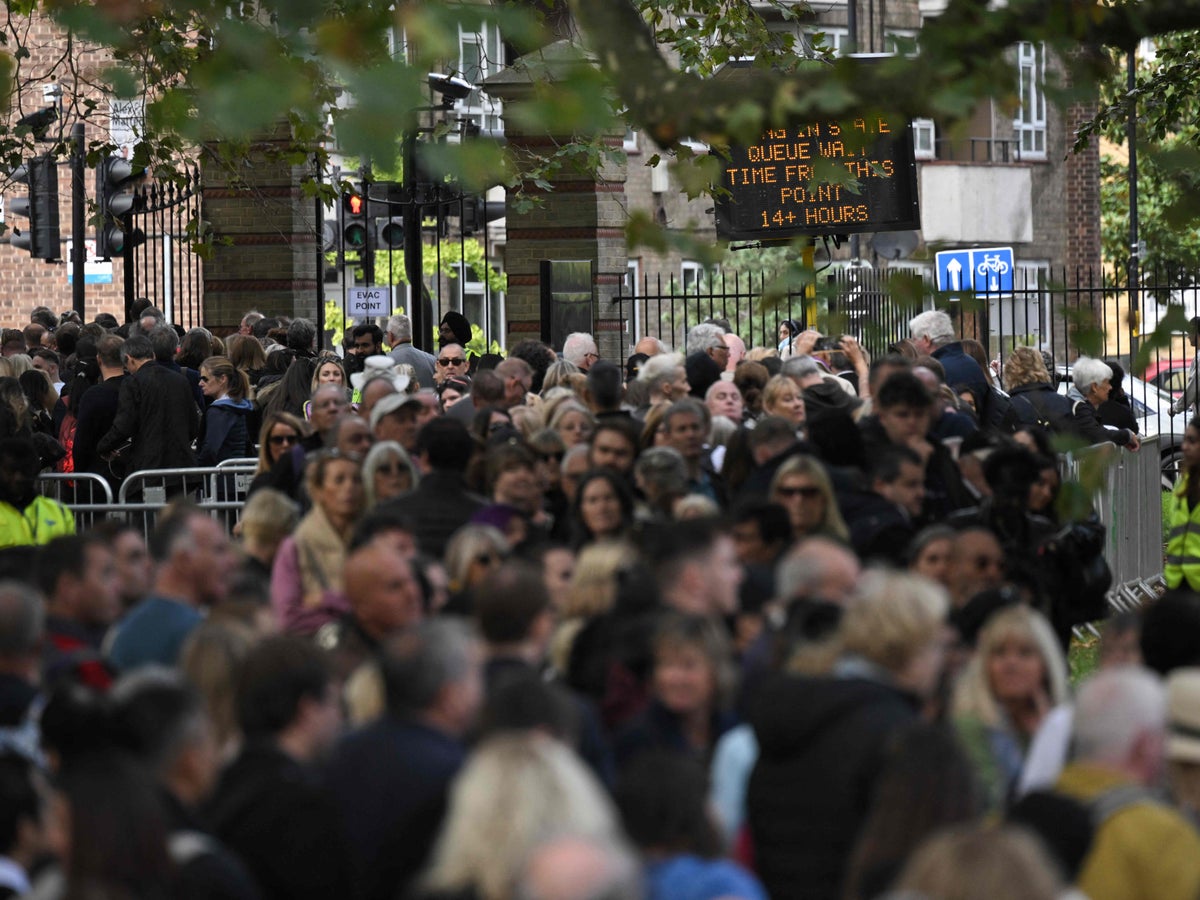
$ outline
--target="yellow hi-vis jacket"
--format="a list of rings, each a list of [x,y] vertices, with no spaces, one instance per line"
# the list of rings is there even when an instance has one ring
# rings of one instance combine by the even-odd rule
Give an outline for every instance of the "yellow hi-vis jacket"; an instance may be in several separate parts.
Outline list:
[[[1187,503],[1188,477],[1186,473],[1180,478],[1173,492],[1171,504],[1164,576],[1167,586],[1175,589],[1185,582],[1187,587],[1193,590],[1200,590],[1200,504],[1189,511]]]
[[[55,538],[75,533],[75,521],[72,512],[60,502],[38,495],[22,512],[7,502],[0,502],[0,548],[46,544]]]

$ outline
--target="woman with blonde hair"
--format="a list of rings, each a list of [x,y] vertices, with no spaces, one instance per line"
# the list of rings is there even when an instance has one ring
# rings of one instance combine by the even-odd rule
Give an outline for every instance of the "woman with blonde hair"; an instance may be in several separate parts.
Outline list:
[[[951,717],[976,769],[989,808],[1000,809],[1008,799],[1021,772],[1030,743],[1051,710],[1069,701],[1069,682],[1066,662],[1052,627],[1042,614],[1025,605],[1015,605],[993,614],[980,631],[975,653],[955,687],[951,708]]]
[[[574,640],[589,621],[611,611],[617,599],[619,574],[630,561],[636,558],[636,550],[625,541],[605,540],[586,544],[578,555],[565,605],[557,611],[559,622],[550,643],[550,660],[560,674],[567,673]]]
[[[431,857],[430,865],[421,881],[421,897],[473,897],[482,900],[514,900],[518,895],[518,878],[531,852],[547,835],[568,834],[581,838],[621,843],[617,814],[605,790],[577,756],[556,739],[532,731],[494,736],[477,747],[452,785],[447,813]]]
[[[459,596],[485,582],[490,573],[506,559],[510,552],[509,545],[501,530],[489,525],[468,524],[458,529],[449,540],[446,548],[444,561],[449,579],[449,589],[452,595]]]
[[[181,672],[201,693],[212,722],[214,733],[221,760],[227,762],[235,757],[240,747],[241,736],[237,721],[236,702],[238,667],[257,639],[254,628],[230,618],[217,621],[206,621],[193,630],[183,645],[179,663]]]
[[[842,616],[838,633],[842,650],[831,677],[787,677],[763,684],[748,717],[758,740],[758,758],[746,792],[747,819],[756,851],[757,871],[771,897],[795,896],[795,885],[804,885],[808,895],[840,896],[851,851],[870,804],[884,758],[879,750],[919,719],[920,706],[933,695],[942,673],[944,620],[950,601],[944,589],[925,578],[878,569],[863,575]]]
[[[550,415],[547,423],[549,427],[558,433],[567,449],[575,445],[589,442],[595,429],[596,422],[594,417],[584,405],[572,399],[558,404]]]
[[[271,470],[281,457],[292,450],[308,433],[307,425],[298,417],[290,413],[280,412],[265,414],[258,436],[258,463],[249,490],[250,495],[269,482]]]
[[[1057,900],[1063,887],[1052,861],[1036,838],[1019,828],[971,825],[944,831],[934,836],[918,849],[894,885],[895,896],[927,898],[931,900]]]
[[[363,461],[363,479],[366,509],[370,509],[381,502],[395,498],[415,488],[420,480],[419,470],[409,455],[399,443],[394,441],[381,441],[374,444]]]
[[[569,380],[571,375],[580,374],[581,370],[575,364],[565,360],[558,360],[550,365],[547,369],[543,380],[541,394],[544,398],[550,390],[559,387],[563,387],[574,391]]]
[[[799,388],[793,379],[784,375],[775,375],[767,382],[762,395],[762,409],[764,414],[782,417],[799,430],[804,424],[806,419],[805,403]]]
[[[820,461],[811,456],[799,455],[788,459],[778,468],[768,491],[768,500],[783,506],[787,510],[793,533],[793,540],[815,535],[822,535],[845,543],[849,541],[849,530],[840,512],[828,473]]]
[[[310,455],[305,472],[305,484],[314,506],[300,522],[293,535],[283,541],[274,563],[271,582],[271,601],[283,630],[308,636],[349,609],[343,590],[345,565],[351,535],[363,508],[363,490],[360,458],[329,450]]]

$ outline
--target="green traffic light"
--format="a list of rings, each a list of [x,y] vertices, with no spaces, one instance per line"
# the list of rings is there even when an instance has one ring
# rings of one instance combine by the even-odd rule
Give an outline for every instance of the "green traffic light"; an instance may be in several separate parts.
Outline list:
[[[353,223],[346,226],[343,232],[343,236],[344,246],[349,249],[361,249],[365,247],[367,242],[367,234],[365,225],[361,223]]]

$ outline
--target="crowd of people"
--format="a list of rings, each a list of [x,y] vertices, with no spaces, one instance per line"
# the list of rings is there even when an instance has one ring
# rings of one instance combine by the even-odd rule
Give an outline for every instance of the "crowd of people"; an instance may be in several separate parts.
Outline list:
[[[351,326],[338,353],[318,351],[314,324],[249,312],[233,335],[178,330],[145,304],[126,325],[103,317],[85,325],[41,307],[0,342],[0,896],[47,898],[473,898],[477,900],[997,898],[1196,899],[1200,880],[1200,563],[1188,519],[1200,504],[1200,425],[1189,428],[1164,595],[1144,611],[1105,622],[1097,671],[1072,688],[1067,658],[1073,627],[1105,617],[1104,527],[1065,503],[1055,450],[1061,441],[1140,448],[1119,365],[1080,357],[1064,394],[1053,358],[1019,347],[998,368],[938,310],[913,317],[909,337],[873,360],[858,343],[782,321],[775,346],[748,348],[725,321],[702,322],[686,333],[684,354],[644,337],[627,360],[606,361],[591,334],[570,334],[560,349],[523,339],[501,357],[472,352],[472,325],[454,311],[442,318],[435,355],[414,346],[407,316]],[[93,473],[118,486],[129,471],[211,466],[228,459],[258,460],[234,533],[195,501],[196,484],[179,474],[155,523],[113,520],[77,533],[70,509],[38,493],[40,472]]]

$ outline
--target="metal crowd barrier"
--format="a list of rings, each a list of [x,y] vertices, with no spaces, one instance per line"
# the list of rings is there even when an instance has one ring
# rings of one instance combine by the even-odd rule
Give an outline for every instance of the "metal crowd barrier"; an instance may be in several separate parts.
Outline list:
[[[148,536],[153,529],[160,512],[173,500],[186,498],[208,512],[231,531],[245,503],[249,486],[257,466],[257,459],[232,459],[212,467],[143,470],[129,474],[121,485],[115,500],[110,485],[102,476],[86,473],[50,473],[39,476],[39,490],[45,495],[65,504],[75,515],[77,530],[84,531],[106,519],[115,519],[132,524]]]
[[[1082,481],[1081,475],[1101,477],[1093,492],[1093,506],[1107,529],[1105,557],[1113,574],[1113,586],[1108,597],[1110,607],[1117,612],[1133,611],[1142,605],[1145,599],[1156,595],[1163,571],[1162,483],[1159,436],[1143,437],[1140,450],[1135,453],[1112,444],[1089,447],[1064,455],[1063,478]],[[1102,462],[1106,457],[1109,464],[1094,468],[1094,462]],[[1094,635],[1097,629],[1089,625],[1086,629]]]

